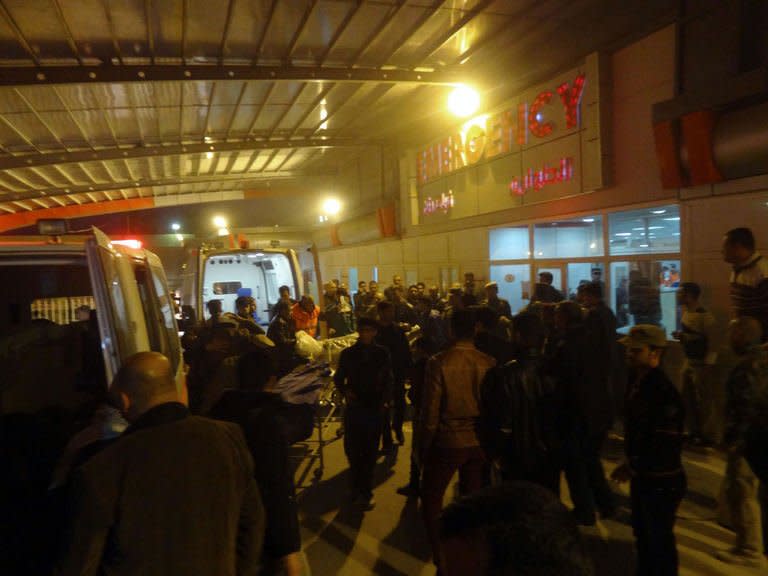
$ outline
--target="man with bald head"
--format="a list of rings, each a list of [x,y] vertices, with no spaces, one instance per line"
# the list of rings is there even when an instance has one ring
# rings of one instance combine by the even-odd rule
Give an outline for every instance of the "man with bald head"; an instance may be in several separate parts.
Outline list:
[[[264,511],[253,475],[253,463],[240,429],[235,425],[190,415],[186,406],[178,400],[171,363],[164,355],[154,352],[140,352],[126,360],[114,380],[111,392],[130,424],[122,437],[73,473],[70,526],[58,574],[88,576],[97,574],[158,576],[171,574],[232,576],[257,573],[264,533]]]

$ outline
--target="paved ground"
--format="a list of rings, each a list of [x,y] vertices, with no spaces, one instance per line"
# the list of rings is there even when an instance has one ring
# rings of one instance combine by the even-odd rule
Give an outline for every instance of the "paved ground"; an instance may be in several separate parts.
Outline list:
[[[302,515],[302,534],[304,551],[314,576],[357,576],[367,574],[395,576],[433,575],[435,571],[429,560],[429,549],[421,521],[417,502],[397,495],[395,489],[407,482],[411,433],[406,429],[406,444],[392,457],[381,457],[377,465],[375,495],[377,507],[364,514],[347,505],[347,485],[346,464],[341,440],[334,440],[324,448],[325,468],[319,482],[312,483],[313,472],[317,467],[317,459],[305,458],[297,471],[297,479],[301,482],[299,499]],[[712,556],[714,550],[729,548],[734,534],[716,524],[718,492],[724,469],[723,458],[713,452],[685,452],[685,464],[689,479],[689,492],[679,511],[676,527],[681,564],[681,576],[751,576],[762,572],[723,564]],[[609,520],[584,533],[595,563],[597,576],[633,574],[634,556],[633,540],[626,510],[619,521]],[[618,444],[608,447],[605,463],[609,470],[615,465],[620,451]],[[325,429],[325,437],[335,438],[336,424],[332,423]],[[628,492],[625,486],[619,493],[624,506],[628,506]],[[568,503],[567,488],[563,484],[563,499]]]

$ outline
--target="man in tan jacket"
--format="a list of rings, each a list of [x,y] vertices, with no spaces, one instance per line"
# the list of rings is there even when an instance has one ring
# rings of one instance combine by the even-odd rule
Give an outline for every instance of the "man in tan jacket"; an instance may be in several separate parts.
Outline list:
[[[438,519],[441,512],[444,493],[454,473],[458,470],[461,494],[467,494],[482,487],[485,479],[486,459],[478,438],[480,407],[480,387],[486,372],[496,364],[494,359],[476,349],[473,343],[475,322],[474,310],[468,309],[455,309],[451,319],[451,327],[455,343],[450,348],[431,358],[427,363],[421,417],[418,426],[418,456],[423,468],[422,491],[422,511],[436,566],[442,572],[442,562],[440,556]]]

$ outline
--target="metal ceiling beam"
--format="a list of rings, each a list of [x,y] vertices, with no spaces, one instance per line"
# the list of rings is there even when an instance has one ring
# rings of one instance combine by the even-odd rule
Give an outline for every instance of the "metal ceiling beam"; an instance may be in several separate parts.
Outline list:
[[[400,11],[406,4],[406,0],[399,0],[398,4],[392,8],[388,14],[383,18],[372,32],[365,42],[362,43],[351,59],[349,66],[355,66],[364,52],[373,45],[374,42],[385,29],[389,26]]]
[[[436,13],[445,2],[445,0],[437,0],[430,6],[425,8],[425,12],[411,24],[406,32],[397,44],[394,50],[392,50],[382,58],[378,59],[378,65],[380,66],[386,64],[389,59],[403,46],[407,44],[408,40]]]
[[[234,10],[233,11],[235,0],[228,0],[227,11],[225,20],[225,24],[220,45],[219,52],[219,63],[223,65],[224,59],[224,52],[225,50],[232,18]]]
[[[231,185],[241,183],[245,185],[251,183],[277,179],[284,180],[296,179],[301,173],[301,180],[306,179],[307,174],[292,171],[282,174],[275,171],[267,171],[263,170],[247,174],[233,174],[229,175],[217,174],[202,174],[198,176],[189,175],[182,178],[167,178],[145,179],[133,184],[127,181],[103,184],[92,184],[71,186],[65,189],[58,187],[30,192],[10,192],[6,194],[9,202],[30,200],[33,198],[48,197],[52,195],[62,195],[83,194],[89,197],[96,193],[103,194],[110,191],[159,187],[164,186],[177,186],[183,189],[187,186],[197,184],[208,184],[220,182],[226,182]],[[321,172],[316,170],[310,175],[327,175],[334,173],[331,171]],[[265,167],[274,160],[275,154],[266,162]]]
[[[257,62],[263,50],[264,44],[275,12],[277,5],[278,0],[272,0],[267,16],[265,20],[256,52],[252,61]]]
[[[106,66],[0,67],[0,86],[17,86],[63,84],[125,83],[170,81],[267,80],[271,81],[336,82],[358,82],[363,81],[405,83],[432,85],[454,85],[462,81],[459,71],[422,71],[357,67],[353,68],[324,66],[264,65],[251,66],[235,65],[224,66],[212,65],[136,65]]]
[[[8,9],[2,1],[0,1],[0,14],[14,34],[18,42],[29,55],[33,62],[38,66],[40,62],[39,57],[31,47],[15,20]]]
[[[75,57],[79,64],[83,65],[83,60],[81,56],[76,42],[69,26],[64,15],[62,8],[58,0],[52,0],[53,5],[58,18],[60,20],[66,36],[67,42]]]
[[[352,20],[359,12],[363,5],[363,0],[356,0],[355,4],[347,13],[320,56],[316,59],[320,66],[324,64],[327,58],[349,25]]]
[[[333,138],[249,140],[188,144],[176,144],[168,146],[139,146],[132,148],[108,148],[96,150],[33,154],[0,158],[0,170],[5,170],[38,166],[47,166],[109,160],[118,160],[150,157],[203,154],[209,151],[223,152],[245,150],[262,150],[278,148],[354,148],[380,145],[379,141],[371,139],[339,138]]]
[[[144,11],[146,23],[146,35],[148,50],[149,50],[150,60],[153,65],[155,64],[154,33],[154,28],[152,20],[152,11],[151,0],[144,0]]]
[[[248,82],[243,82],[239,95],[233,109],[232,113],[228,122],[224,137],[224,140],[228,140],[230,135],[231,130],[235,119],[239,110],[241,103],[245,93],[248,86]]]
[[[296,46],[300,37],[302,34],[307,23],[317,3],[317,0],[311,0],[303,15],[298,27],[295,32],[288,46],[283,59],[284,63],[289,63],[291,58],[292,53]]]
[[[445,31],[436,39],[428,45],[422,48],[416,60],[415,66],[422,65],[426,59],[430,57],[435,52],[466,25],[480,14],[496,0],[483,0],[476,5],[470,10],[466,11],[460,19],[455,22],[452,26]]]
[[[276,82],[272,82],[266,92],[264,99],[260,104],[257,109],[255,113],[252,121],[248,128],[247,133],[249,136],[253,131],[255,126],[262,112],[266,106],[269,100],[272,95],[277,84]]]
[[[110,38],[112,42],[119,64],[122,65],[123,63],[123,59],[122,52],[120,47],[119,42],[115,33],[114,22],[112,18],[111,12],[109,8],[109,0],[102,0],[102,4],[104,9],[105,16],[108,24],[110,34]]]

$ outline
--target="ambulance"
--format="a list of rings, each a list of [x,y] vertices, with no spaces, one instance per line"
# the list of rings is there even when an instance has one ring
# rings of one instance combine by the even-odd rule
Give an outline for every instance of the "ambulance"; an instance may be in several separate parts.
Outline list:
[[[199,253],[197,293],[198,302],[202,304],[196,308],[200,320],[209,318],[207,303],[211,300],[221,300],[223,312],[235,312],[235,301],[240,296],[251,296],[257,301],[256,321],[263,325],[268,324],[273,315],[272,311],[279,298],[279,288],[287,285],[292,299],[298,301],[303,294],[302,286],[303,276],[296,252],[292,249],[268,248],[256,249],[252,248],[207,250],[203,248]]]
[[[186,401],[183,363],[172,298],[160,259],[134,241],[113,241],[95,227],[82,234],[68,234],[65,220],[38,221],[38,236],[0,236],[0,463],[0,532],[6,546],[0,556],[0,574],[45,574],[50,550],[44,546],[57,518],[49,509],[57,475],[71,450],[65,449],[68,443],[89,441],[93,447],[100,438],[109,437],[98,415],[109,409],[109,387],[124,361],[135,352],[152,350],[168,356],[175,374],[179,400]]]

